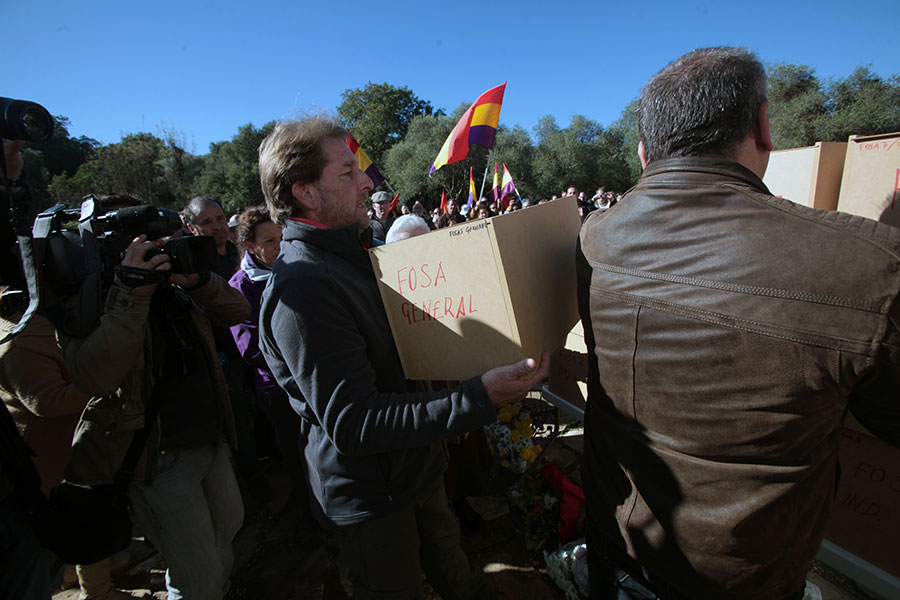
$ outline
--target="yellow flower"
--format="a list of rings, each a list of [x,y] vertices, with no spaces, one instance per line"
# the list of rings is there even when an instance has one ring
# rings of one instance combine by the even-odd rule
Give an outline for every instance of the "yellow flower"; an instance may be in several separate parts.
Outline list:
[[[511,404],[506,404],[499,409],[498,414],[498,418],[502,421],[506,422],[511,423],[520,410],[518,406]]]
[[[510,438],[513,442],[518,441],[521,436],[521,433],[517,430],[512,430],[510,433]]]
[[[534,462],[541,452],[541,447],[538,445],[534,446],[528,447],[522,449],[520,453],[520,457],[530,463]]]

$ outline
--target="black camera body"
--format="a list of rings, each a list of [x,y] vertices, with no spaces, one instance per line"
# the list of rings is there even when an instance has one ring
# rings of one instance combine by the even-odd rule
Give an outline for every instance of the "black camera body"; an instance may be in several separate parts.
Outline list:
[[[151,206],[128,207],[100,214],[94,196],[87,196],[79,210],[59,204],[38,215],[34,227],[35,246],[41,249],[41,309],[57,329],[71,336],[80,337],[88,334],[99,322],[106,293],[113,281],[126,249],[135,237],[144,233],[149,240],[160,240],[181,229],[180,217],[175,211]],[[161,243],[159,248],[149,252],[147,257],[160,252],[170,257],[171,271],[144,271],[129,269],[127,284],[138,285],[162,282],[170,273],[199,273],[211,271],[217,267],[219,259],[214,240],[210,235],[172,239]]]
[[[212,271],[217,265],[219,260],[215,240],[213,236],[191,236],[167,240],[158,250],[151,250],[145,257],[145,261],[157,254],[162,254],[169,257],[171,266],[170,273],[182,273],[186,274],[208,272]]]

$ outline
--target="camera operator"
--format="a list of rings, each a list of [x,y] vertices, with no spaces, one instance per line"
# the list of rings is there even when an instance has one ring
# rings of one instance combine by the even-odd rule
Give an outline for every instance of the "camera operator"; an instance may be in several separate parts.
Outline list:
[[[215,273],[169,273],[168,280],[158,284],[152,277],[172,269],[168,255],[153,252],[160,245],[140,234],[127,248],[120,266],[148,276],[130,288],[117,277],[110,288],[99,326],[84,338],[61,336],[68,369],[78,387],[92,396],[75,434],[66,480],[87,485],[111,483],[135,432],[143,426],[144,406],[151,396],[160,403],[157,423],[129,491],[136,525],[162,554],[168,566],[166,578],[169,598],[214,599],[224,596],[233,562],[232,541],[243,521],[243,506],[224,439],[234,440],[234,423],[225,381],[217,360],[210,326],[232,326],[248,318],[249,306],[244,298]]]
[[[9,597],[25,600],[46,600],[50,598],[50,581],[51,555],[41,544],[38,539],[33,518],[35,503],[43,499],[40,490],[40,479],[31,458],[32,453],[20,436],[15,423],[4,403],[0,403],[0,590]],[[5,179],[0,178],[0,194],[15,193],[20,188],[18,180],[22,170],[22,158],[21,151],[24,141],[2,139],[6,176],[11,184],[7,188]]]

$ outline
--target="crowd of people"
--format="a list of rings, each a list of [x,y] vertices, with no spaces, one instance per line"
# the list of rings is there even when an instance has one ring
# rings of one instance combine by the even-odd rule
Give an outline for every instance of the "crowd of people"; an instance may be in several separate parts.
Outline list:
[[[400,216],[414,215],[422,218],[431,231],[471,221],[488,218],[517,211],[536,204],[526,198],[508,197],[490,199],[484,196],[478,200],[461,205],[452,199],[448,199],[443,207],[437,205],[429,214],[420,201],[400,206]],[[583,220],[591,211],[598,210],[605,211],[617,203],[622,195],[599,186],[592,198],[587,198],[586,193],[578,191],[576,187],[568,187],[565,191],[540,200],[537,204],[541,204],[569,196],[576,196],[579,212]],[[371,198],[371,207],[368,211],[374,238],[384,242],[387,238],[387,232],[398,217],[389,207],[392,199],[386,191],[374,192]]]
[[[139,234],[122,254],[96,327],[84,337],[58,331],[38,314],[0,353],[0,449],[0,593],[25,600],[49,598],[51,558],[39,539],[32,499],[64,480],[83,487],[111,484],[140,431],[150,435],[127,490],[135,526],[164,556],[169,599],[222,599],[229,589],[234,539],[244,519],[245,503],[268,501],[258,458],[271,451],[291,475],[294,502],[304,506],[348,566],[355,599],[421,598],[424,576],[444,599],[492,598],[487,579],[460,548],[459,519],[472,518],[448,481],[448,440],[473,440],[503,405],[520,400],[548,376],[548,352],[457,382],[412,382],[405,378],[367,248],[528,207],[528,200],[483,198],[461,207],[452,199],[430,214],[419,201],[393,214],[390,194],[376,191],[345,142],[348,133],[331,119],[315,117],[279,123],[259,148],[259,175],[267,206],[250,207],[229,220],[217,199],[199,195],[185,204],[182,235],[208,236],[214,243],[219,266],[199,272],[176,272],[156,241]],[[584,467],[590,598],[797,600],[803,599],[806,572],[821,541],[836,482],[839,429],[847,409],[877,436],[899,446],[900,230],[863,219],[799,207],[770,194],[761,180],[771,151],[765,73],[758,59],[744,49],[714,48],[691,52],[667,66],[646,85],[640,100],[642,179],[625,197],[599,187],[592,198],[572,187],[542,202],[575,195],[584,222],[576,252],[577,295],[589,358]],[[110,584],[113,557],[76,568],[84,599],[128,598]],[[7,192],[15,190],[22,145],[4,141]],[[0,327],[12,331],[25,306],[4,294]],[[101,198],[103,211],[133,205],[133,197]],[[37,454],[23,460],[22,438]],[[20,475],[35,468],[40,480]]]

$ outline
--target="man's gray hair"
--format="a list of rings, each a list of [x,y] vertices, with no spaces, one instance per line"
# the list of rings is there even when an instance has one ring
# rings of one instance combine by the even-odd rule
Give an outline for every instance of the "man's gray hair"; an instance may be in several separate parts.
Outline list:
[[[182,219],[185,225],[192,225],[199,214],[208,204],[214,204],[222,208],[221,202],[215,198],[207,196],[196,196],[190,200],[181,213]]]
[[[744,48],[716,47],[694,50],[671,63],[651,79],[642,90],[638,108],[638,125],[648,162],[669,158],[687,156],[716,156],[731,158],[735,149],[757,125],[758,110],[766,98],[766,75],[764,67],[754,54]]]
[[[387,234],[385,242],[389,243],[428,233],[431,231],[423,218],[414,214],[402,216],[396,219]]]
[[[348,132],[335,121],[327,117],[317,116],[302,119],[281,122],[275,128],[262,142],[259,149],[259,171],[261,187],[272,219],[281,226],[296,212],[296,202],[292,194],[292,187],[294,183],[306,184],[318,181],[326,164],[326,157],[322,149],[322,143],[327,137],[344,141]]]

